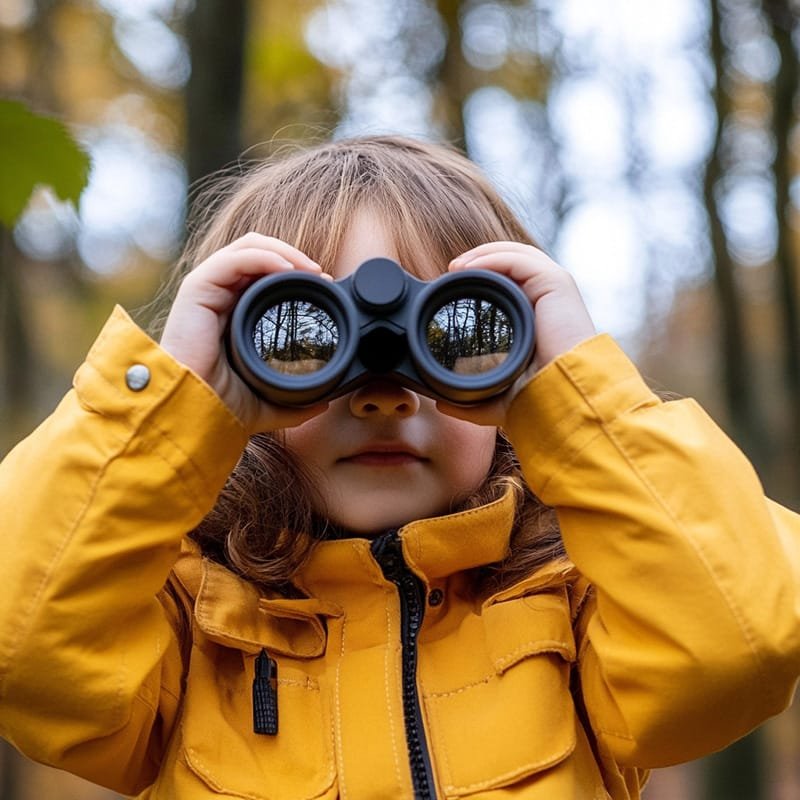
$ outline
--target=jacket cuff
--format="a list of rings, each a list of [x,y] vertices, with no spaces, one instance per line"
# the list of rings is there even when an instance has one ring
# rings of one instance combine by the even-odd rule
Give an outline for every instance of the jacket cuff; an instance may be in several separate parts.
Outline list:
[[[163,454],[195,497],[207,497],[210,491],[215,497],[236,463],[248,439],[244,426],[208,385],[187,367],[178,362],[137,326],[121,306],[116,306],[74,378],[73,384],[79,400],[86,409],[105,417],[118,439],[125,441],[138,437],[137,447],[155,449]]]
[[[637,368],[609,335],[601,334],[585,341],[548,364],[523,388],[511,404],[506,421],[506,430],[514,446],[531,487],[543,500],[548,482],[564,469],[568,469],[571,462],[610,422],[635,409],[662,402],[646,385]]]

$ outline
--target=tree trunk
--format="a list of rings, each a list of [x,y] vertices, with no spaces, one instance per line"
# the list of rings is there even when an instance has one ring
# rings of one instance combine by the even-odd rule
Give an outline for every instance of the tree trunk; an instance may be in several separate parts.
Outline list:
[[[186,91],[187,121],[187,170],[190,185],[238,159],[242,151],[241,121],[247,4],[246,0],[197,0],[187,19],[187,34],[191,63],[191,74]]]
[[[793,206],[790,195],[792,171],[791,137],[794,124],[794,105],[800,73],[792,38],[797,22],[787,0],[761,0],[764,14],[771,27],[772,38],[780,54],[780,67],[774,81],[772,96],[772,129],[775,145],[775,155],[772,167],[775,189],[775,215],[777,223],[778,236],[775,260],[780,292],[778,299],[783,328],[782,340],[785,384],[787,390],[790,419],[790,439],[787,450],[794,458],[795,478],[800,472],[800,310],[798,306],[798,287],[797,272],[799,255],[793,245],[792,222]]]
[[[469,93],[468,82],[468,66],[463,58],[461,29],[459,15],[462,4],[461,0],[437,0],[437,8],[446,28],[447,34],[446,49],[435,78],[435,85],[437,93],[437,108],[441,117],[444,135],[449,142],[466,151],[467,146],[463,110]]]
[[[8,411],[8,419],[13,430],[23,411],[31,407],[33,400],[33,374],[37,367],[30,340],[19,277],[19,264],[20,256],[14,244],[11,231],[0,225],[0,340],[2,347],[0,358],[0,369],[2,376],[0,383],[0,402]]]
[[[704,201],[707,210],[713,256],[714,284],[718,300],[721,329],[721,351],[723,390],[733,429],[733,435],[757,466],[763,464],[766,447],[762,425],[753,394],[752,359],[745,331],[744,314],[735,276],[735,264],[730,254],[726,233],[721,221],[716,192],[725,168],[722,162],[721,146],[724,127],[729,114],[729,101],[724,86],[724,66],[726,50],[722,37],[719,0],[711,0],[710,52],[715,74],[713,94],[717,125],[713,149],[706,166],[703,185]]]
[[[735,264],[731,256],[725,231],[720,218],[716,192],[725,169],[722,159],[722,136],[730,111],[730,100],[724,86],[727,51],[722,34],[722,24],[719,0],[709,0],[710,20],[709,45],[714,74],[713,100],[716,114],[716,130],[713,149],[706,166],[703,189],[709,223],[714,263],[714,279],[721,324],[721,352],[723,371],[724,394],[735,438],[757,467],[764,465],[767,445],[752,389],[753,385],[752,358],[745,329],[743,308],[735,277]],[[705,793],[706,800],[760,800],[762,796],[763,760],[759,737],[756,732],[706,760]]]

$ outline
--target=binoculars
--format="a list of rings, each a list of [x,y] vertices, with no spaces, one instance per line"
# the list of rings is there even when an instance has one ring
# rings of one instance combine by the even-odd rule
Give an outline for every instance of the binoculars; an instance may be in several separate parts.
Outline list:
[[[534,348],[534,317],[530,302],[514,281],[490,271],[472,270],[447,274],[427,283],[415,278],[390,259],[376,258],[364,262],[349,277],[333,282],[302,272],[273,274],[259,279],[244,292],[233,311],[226,338],[229,362],[254,392],[269,402],[286,406],[306,406],[350,392],[377,376],[387,377],[424,395],[468,406],[504,392],[530,363]]]

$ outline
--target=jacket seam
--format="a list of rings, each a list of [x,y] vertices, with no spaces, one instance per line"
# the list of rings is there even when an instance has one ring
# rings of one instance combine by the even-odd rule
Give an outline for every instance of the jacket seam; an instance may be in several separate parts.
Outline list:
[[[558,753],[547,758],[523,764],[512,770],[491,777],[484,780],[462,785],[450,783],[445,786],[445,790],[450,792],[465,793],[488,788],[501,784],[509,779],[516,778],[546,766],[559,763],[567,756],[575,750],[576,744],[574,739],[571,744]]]
[[[166,386],[157,393],[151,406],[140,418],[134,426],[129,427],[131,434],[126,444],[126,448],[133,442],[134,438],[142,433],[149,426],[169,442],[178,453],[182,455],[206,488],[211,489],[204,473],[195,460],[164,428],[155,421],[154,414],[174,396],[174,392],[187,377],[193,378],[209,393],[213,396],[214,392],[188,370],[177,374],[172,383]],[[150,450],[167,464],[184,486],[199,511],[203,511],[202,505],[199,501],[197,494],[188,484],[187,480],[170,462],[166,457],[154,448]],[[125,401],[127,397],[96,365],[90,364],[95,373],[118,398]],[[106,416],[102,411],[89,404],[89,408],[94,412],[102,416]],[[77,396],[82,400],[80,391]],[[217,398],[218,403],[222,402]]]
[[[648,493],[690,544],[723,600],[752,654],[759,673],[763,678],[763,667],[756,643],[744,618],[728,593],[721,584],[707,559],[703,550],[689,529],[682,523],[646,476],[639,469],[611,428],[612,424],[628,415],[642,404],[638,403],[621,412],[613,420],[606,422],[598,412],[595,404],[566,367],[560,365],[566,375],[591,410],[599,426],[598,436],[603,434],[622,457],[633,474]],[[590,443],[596,440],[596,435],[579,452],[583,451]]]
[[[690,543],[695,553],[711,578],[750,650],[758,668],[759,674],[763,676],[763,667],[756,643],[749,628],[735,603],[718,580],[716,574],[705,556],[703,549],[691,534],[689,529],[683,525],[657,490],[637,466],[611,428],[613,423],[622,419],[643,405],[644,398],[622,410],[612,420],[606,421],[597,408],[597,401],[609,392],[626,382],[636,380],[637,376],[631,375],[598,393],[594,400],[581,384],[568,365],[559,363],[558,367],[582,398],[590,410],[599,427],[597,435],[576,452],[570,463],[600,435],[604,435],[622,457],[629,468],[656,503],[683,534],[686,541]],[[547,481],[551,480],[565,470],[559,470]]]
[[[28,625],[20,625],[17,629],[18,634],[13,643],[10,643],[7,664],[0,666],[0,696],[4,696],[4,685],[16,656],[34,625],[34,620],[39,611],[40,600],[55,571],[55,565],[59,562],[74,536],[77,529],[87,512],[95,496],[98,486],[105,474],[110,463],[125,449],[126,445],[124,441],[114,437],[117,442],[122,444],[119,453],[113,454],[105,461],[95,477],[86,500],[78,512],[74,521],[60,541],[59,545],[53,552],[49,563],[45,569],[33,596],[27,614],[21,615],[28,621]]]
[[[682,531],[686,541],[690,543],[699,560],[703,565],[724,601],[752,654],[759,673],[763,675],[763,664],[754,637],[738,607],[720,581],[707,558],[703,548],[692,534],[691,530],[681,522],[651,482],[635,465],[614,433],[609,428],[607,435],[609,440],[621,454],[632,471],[646,488],[658,505],[662,508],[678,529]]]
[[[52,584],[53,577],[73,541],[78,530],[93,504],[99,487],[112,464],[125,455],[134,442],[141,429],[141,424],[129,429],[130,434],[126,439],[112,434],[108,435],[117,443],[117,448],[108,454],[96,474],[85,501],[79,510],[72,524],[62,538],[42,576],[25,617],[29,624],[20,626],[15,640],[9,644],[8,658],[6,664],[0,664],[0,697],[4,697],[6,684],[14,661],[35,626],[35,620],[41,612],[41,600],[48,586]],[[166,457],[156,450],[151,450],[153,454],[167,465],[176,476],[184,489],[188,490],[184,479]],[[123,694],[124,678],[121,670],[117,699],[118,706]],[[197,503],[193,492],[186,491],[195,506],[202,510]]]
[[[546,493],[549,486],[563,473],[568,472],[573,463],[579,458],[584,451],[600,438],[604,437],[604,432],[602,428],[602,421],[597,420],[601,427],[590,439],[583,443],[581,447],[573,451],[566,460],[561,460],[559,469],[553,472],[546,480],[537,494],[543,497]]]
[[[345,638],[347,623],[347,613],[342,616],[341,638],[339,660],[336,669],[335,692],[335,704],[336,710],[334,723],[337,758],[337,766],[340,777],[339,785],[341,796],[341,800],[346,800],[347,796],[347,789],[344,771],[344,759],[342,746],[341,723],[341,672],[345,651]]]
[[[400,769],[400,759],[397,742],[397,728],[391,698],[391,693],[389,679],[390,664],[393,651],[391,645],[392,641],[391,614],[389,606],[389,594],[384,594],[384,604],[387,627],[387,638],[384,650],[384,680],[386,703],[390,727],[392,748],[398,791],[402,786],[402,777]]]

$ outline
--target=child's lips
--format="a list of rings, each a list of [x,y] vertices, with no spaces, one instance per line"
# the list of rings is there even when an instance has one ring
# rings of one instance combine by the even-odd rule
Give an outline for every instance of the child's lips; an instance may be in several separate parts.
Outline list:
[[[367,466],[400,466],[422,462],[427,460],[410,447],[403,445],[371,445],[339,460],[343,462]]]

